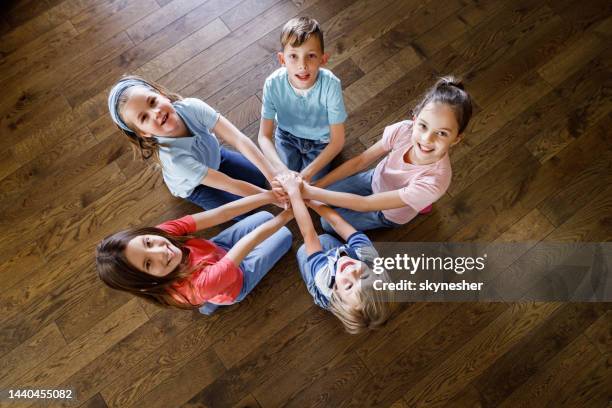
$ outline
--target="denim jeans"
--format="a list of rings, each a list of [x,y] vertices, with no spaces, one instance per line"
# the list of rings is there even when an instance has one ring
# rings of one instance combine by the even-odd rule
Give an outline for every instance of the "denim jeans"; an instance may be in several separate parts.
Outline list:
[[[291,170],[299,172],[308,166],[318,156],[328,143],[319,141],[301,138],[294,135],[277,127],[275,134],[275,146],[278,154],[282,162]],[[318,173],[311,180],[316,180],[324,176],[329,172],[332,165],[328,164]]]
[[[267,180],[260,170],[249,161],[240,153],[227,149],[221,147],[221,159],[218,171],[238,180],[242,180],[263,188],[267,188]],[[200,184],[196,187],[192,193],[187,199],[193,203],[206,210],[213,209],[241,198],[240,196],[218,189]],[[235,220],[242,220],[246,215],[242,215],[235,218]]]
[[[234,303],[242,301],[254,288],[259,282],[291,247],[292,241],[292,235],[287,227],[282,227],[268,238],[255,247],[243,260],[239,266],[243,273],[243,283],[242,288]],[[211,241],[220,247],[228,251],[242,238],[250,232],[262,224],[272,219],[273,215],[264,211],[260,211],[243,219],[214,237]],[[199,309],[202,314],[211,315],[218,306],[207,302]]]
[[[363,231],[380,228],[394,228],[401,225],[386,219],[382,211],[360,212],[343,208],[334,208],[343,219],[352,225],[357,231]],[[371,188],[374,169],[359,173],[336,182],[327,187],[327,190],[343,192],[366,196],[373,194],[372,187]],[[326,232],[335,233],[330,224],[321,217],[321,223],[322,227]]]

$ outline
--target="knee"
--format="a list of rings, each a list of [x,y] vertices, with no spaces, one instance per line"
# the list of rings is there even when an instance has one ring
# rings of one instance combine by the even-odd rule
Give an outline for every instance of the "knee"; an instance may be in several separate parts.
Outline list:
[[[267,211],[259,211],[252,216],[255,217],[259,217],[257,218],[262,220],[261,221],[262,223],[270,220],[274,218],[274,215]]]
[[[278,233],[280,234],[283,251],[284,253],[288,252],[291,247],[293,240],[292,234],[290,230],[286,227],[284,226],[279,229]]]
[[[320,219],[321,225],[324,231],[329,232],[334,232],[334,230],[330,224],[322,217]]]
[[[302,244],[298,250],[296,255],[298,259],[300,259],[306,256],[306,248],[305,244]]]

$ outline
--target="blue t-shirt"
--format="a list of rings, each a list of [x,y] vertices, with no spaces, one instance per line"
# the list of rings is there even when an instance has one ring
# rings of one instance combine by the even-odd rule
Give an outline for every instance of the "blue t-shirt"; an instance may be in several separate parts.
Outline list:
[[[210,168],[217,170],[220,164],[220,145],[212,130],[216,124],[220,114],[201,100],[194,98],[186,98],[173,104],[178,115],[184,122],[192,136],[184,137],[166,137],[156,136],[157,141],[165,145],[159,148],[159,154],[162,167],[163,178],[172,195],[184,198],[188,197],[201,182]]]
[[[329,142],[330,136],[329,125],[342,123],[346,120],[347,114],[344,105],[340,80],[329,70],[320,67],[315,84],[305,95],[298,95],[289,82],[286,68],[282,67],[273,72],[266,80],[263,88],[262,105],[262,118],[276,120],[279,127],[297,137],[325,142]]]
[[[335,280],[336,270],[336,265],[340,257],[346,255],[354,259],[360,260],[371,267],[374,259],[379,256],[377,252],[369,238],[362,232],[357,231],[349,237],[346,244],[326,251],[319,251],[310,255],[307,260],[306,267],[301,271],[308,290],[317,305],[325,309],[329,308],[331,296]]]

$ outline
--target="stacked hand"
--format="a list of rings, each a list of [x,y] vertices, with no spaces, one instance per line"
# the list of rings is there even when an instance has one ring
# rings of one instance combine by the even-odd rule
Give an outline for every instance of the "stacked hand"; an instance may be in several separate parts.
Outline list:
[[[292,171],[287,171],[276,176],[271,184],[272,190],[280,203],[282,203],[287,208],[290,204],[289,196],[292,195],[299,194],[303,183],[305,182],[299,173]]]

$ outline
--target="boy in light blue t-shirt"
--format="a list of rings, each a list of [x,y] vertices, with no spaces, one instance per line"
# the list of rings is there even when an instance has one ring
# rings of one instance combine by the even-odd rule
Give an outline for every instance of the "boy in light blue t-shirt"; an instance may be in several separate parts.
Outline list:
[[[280,175],[288,170],[299,172],[302,178],[307,181],[315,180],[326,174],[329,170],[331,160],[342,150],[345,138],[344,122],[347,116],[344,105],[340,80],[330,71],[320,67],[327,62],[329,55],[324,53],[323,34],[317,21],[306,17],[300,17],[291,20],[284,25],[281,35],[281,43],[284,51],[278,53],[278,59],[282,66],[266,79],[263,90],[262,117],[258,140],[264,154]],[[273,144],[272,139],[275,119],[277,123]]]

